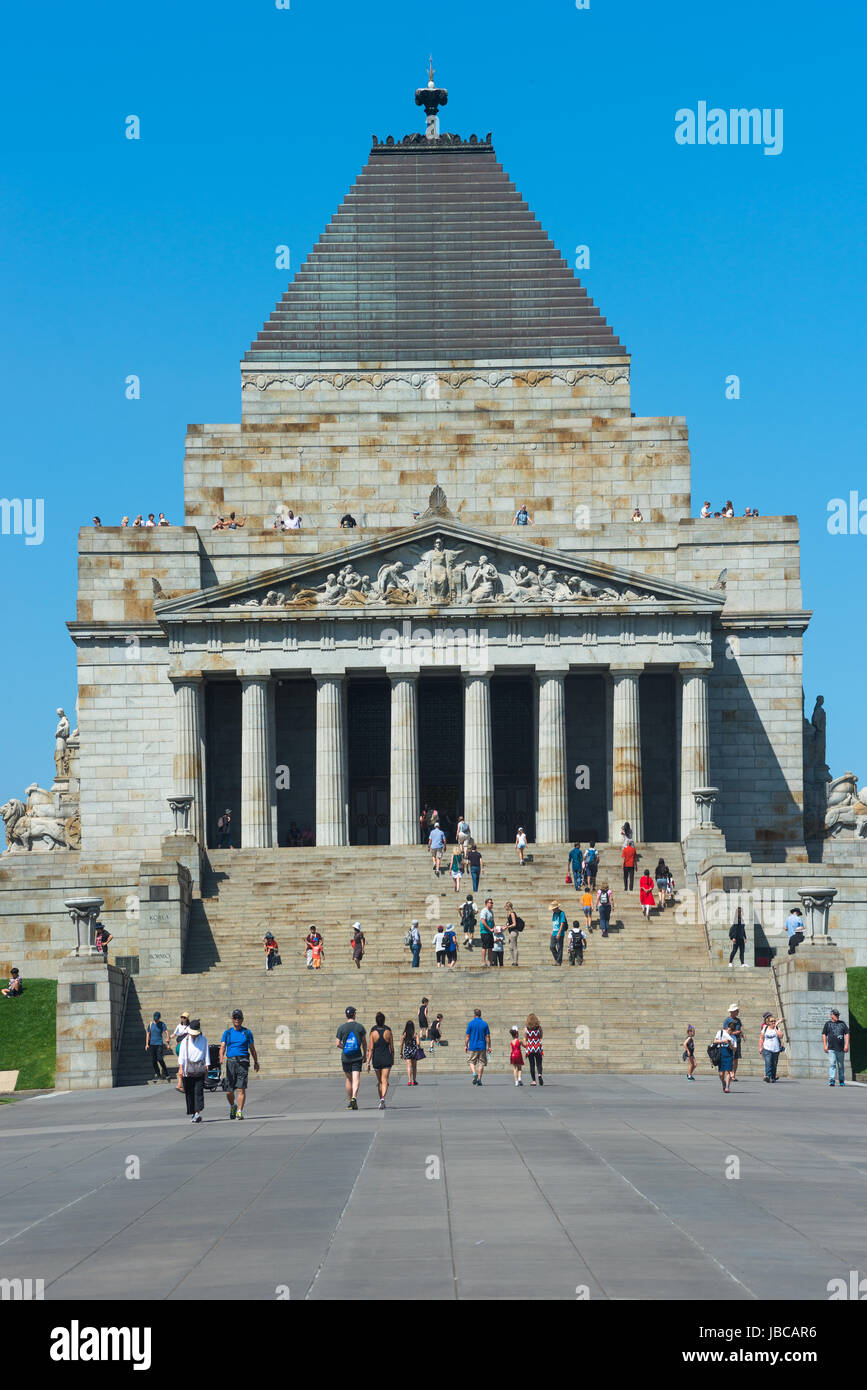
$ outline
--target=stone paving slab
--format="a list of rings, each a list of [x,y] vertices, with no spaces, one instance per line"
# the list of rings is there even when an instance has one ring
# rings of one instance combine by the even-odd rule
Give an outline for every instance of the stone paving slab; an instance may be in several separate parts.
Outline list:
[[[340,1073],[332,1079],[254,1082],[244,1123],[230,1123],[224,1095],[207,1093],[204,1124],[191,1126],[180,1097],[171,1087],[75,1093],[61,1102],[44,1095],[0,1110],[0,1278],[44,1278],[46,1299],[275,1299],[281,1289],[295,1299],[574,1300],[585,1289],[590,1299],[827,1300],[827,1282],[867,1265],[863,1151],[864,1089],[847,1085],[845,1097],[821,1082],[745,1080],[726,1098],[714,1077],[550,1076],[544,1088],[515,1088],[510,1076],[489,1072],[481,1092],[464,1077],[446,1076],[409,1089],[397,1079],[386,1113],[377,1111],[375,1084],[364,1076],[358,1113],[347,1112]]]

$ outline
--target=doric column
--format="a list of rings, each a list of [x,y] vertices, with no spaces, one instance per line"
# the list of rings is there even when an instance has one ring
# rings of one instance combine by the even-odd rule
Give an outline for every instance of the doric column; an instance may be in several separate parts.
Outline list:
[[[539,678],[538,754],[537,812],[535,839],[542,843],[561,843],[567,841],[569,832],[565,722],[565,674],[561,673],[540,673]]]
[[[493,781],[491,729],[490,680],[489,675],[467,675],[465,679],[464,751],[464,811],[474,838],[478,844],[492,843],[494,835]]]
[[[190,829],[199,841],[204,841],[203,791],[202,784],[203,760],[203,736],[201,715],[203,680],[200,676],[176,679],[174,683],[176,702],[176,729],[172,792],[179,795],[192,797],[189,821]]]
[[[342,676],[316,677],[316,845],[345,845],[347,841],[347,804],[343,696],[344,680]]]
[[[693,794],[695,790],[708,786],[710,775],[709,758],[708,669],[682,668],[681,745],[681,822],[680,835],[682,840],[692,830],[699,826],[699,811]]]
[[[259,848],[272,846],[271,784],[274,774],[271,766],[268,715],[268,677],[250,676],[241,678],[242,692],[242,724],[241,835],[243,848]]]
[[[417,675],[397,675],[391,677],[390,844],[411,845],[417,841],[417,819],[419,810],[417,709]]]
[[[643,839],[643,801],[639,691],[640,668],[612,669],[613,694],[613,834],[617,834],[622,824],[628,820],[636,841]]]

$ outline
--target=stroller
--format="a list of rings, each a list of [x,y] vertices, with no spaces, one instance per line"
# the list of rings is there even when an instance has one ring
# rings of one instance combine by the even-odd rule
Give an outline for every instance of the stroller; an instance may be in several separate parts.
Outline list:
[[[203,1084],[206,1091],[215,1091],[219,1089],[226,1089],[220,1065],[220,1044],[209,1044],[209,1064]]]

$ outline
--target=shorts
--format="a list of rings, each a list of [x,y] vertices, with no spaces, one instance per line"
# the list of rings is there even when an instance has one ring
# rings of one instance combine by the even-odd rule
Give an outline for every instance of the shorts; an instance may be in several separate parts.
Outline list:
[[[247,1090],[249,1066],[249,1059],[241,1057],[231,1057],[226,1059],[226,1073],[227,1089],[231,1091],[238,1089]]]
[[[486,1050],[480,1051],[469,1051],[469,1061],[474,1064],[481,1063],[483,1066],[487,1064],[487,1057],[488,1055]]]
[[[361,1072],[363,1067],[363,1057],[355,1059],[342,1059],[342,1066],[345,1074],[350,1075],[354,1072]]]

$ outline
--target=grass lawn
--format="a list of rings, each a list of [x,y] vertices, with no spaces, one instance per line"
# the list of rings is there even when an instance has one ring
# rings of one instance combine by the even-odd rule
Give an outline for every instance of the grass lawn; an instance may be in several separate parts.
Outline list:
[[[867,1071],[867,967],[854,967],[847,970],[848,982],[850,1044],[852,1068],[855,1073]]]
[[[45,979],[25,979],[23,995],[18,999],[0,998],[0,1070],[19,1070],[16,1090],[53,1088],[55,1079],[56,1021],[57,981]],[[4,978],[1,988],[8,982]]]

